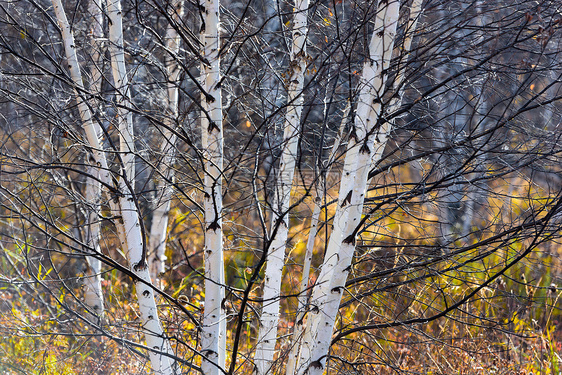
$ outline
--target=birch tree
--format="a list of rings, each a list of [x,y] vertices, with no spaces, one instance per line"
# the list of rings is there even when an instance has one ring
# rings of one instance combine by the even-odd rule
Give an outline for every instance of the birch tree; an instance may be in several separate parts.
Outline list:
[[[63,4],[59,1],[0,2],[0,325],[2,332],[0,372],[101,373],[186,373],[219,374],[320,374],[463,371],[469,356],[492,373],[499,362],[517,371],[534,372],[556,357],[553,351],[534,361],[544,344],[555,351],[555,328],[562,316],[558,306],[562,264],[559,259],[561,195],[561,133],[554,120],[562,113],[559,6],[556,2],[406,1],[279,2],[271,1],[141,2],[115,1]],[[453,207],[466,208],[465,229],[439,227]],[[510,342],[499,351],[489,351],[499,342]]]
[[[152,280],[158,280],[160,276],[165,270],[165,264],[166,258],[165,254],[167,230],[173,189],[171,183],[174,179],[174,170],[173,166],[175,159],[176,145],[177,139],[175,125],[178,117],[179,91],[178,82],[180,70],[176,62],[180,46],[180,37],[175,28],[183,15],[183,2],[179,1],[171,5],[172,12],[171,17],[175,24],[170,24],[166,31],[166,52],[170,55],[166,59],[166,69],[169,81],[167,84],[168,110],[161,149],[161,161],[158,172],[161,175],[157,179],[155,190],[156,190],[152,222],[150,230],[149,250],[151,254],[149,261]]]
[[[295,5],[293,20],[291,59],[289,65],[292,69],[288,74],[289,82],[287,99],[288,103],[284,126],[283,149],[279,163],[277,179],[277,188],[275,192],[273,207],[272,235],[267,255],[267,266],[265,272],[265,277],[262,314],[260,318],[260,327],[255,359],[257,375],[269,373],[275,352],[280,304],[279,300],[287,239],[289,231],[289,218],[290,202],[297,157],[298,136],[301,132],[300,125],[303,99],[302,95],[306,63],[307,15],[309,4],[307,0],[298,0]]]
[[[101,284],[101,260],[93,256],[86,256],[88,268],[85,280],[85,287],[84,300],[87,305],[93,309],[93,319],[97,319],[99,316],[103,316],[104,310],[104,305]],[[93,249],[94,255],[102,252],[99,244],[100,238],[100,211],[99,202],[101,194],[101,184],[97,181],[91,181],[86,188],[86,198],[88,202],[92,202],[92,206],[87,213],[88,223],[88,227],[86,231],[86,243],[89,249]],[[95,167],[91,166],[87,174],[94,176],[99,176]]]
[[[355,130],[355,144],[351,144],[347,151],[336,215],[337,220],[334,224],[334,231],[331,236],[322,270],[312,300],[316,305],[309,319],[304,335],[298,374],[311,373],[323,374],[325,360],[329,347],[330,338],[353,254],[355,242],[354,238],[357,226],[361,216],[368,174],[370,168],[373,149],[375,145],[373,130],[381,110],[380,105],[382,93],[386,79],[384,72],[389,66],[393,49],[400,5],[396,0],[381,4],[377,12],[374,31],[369,47],[369,60],[364,63],[360,95],[357,107]],[[381,155],[383,145],[377,145]],[[362,145],[358,151],[352,149]],[[345,213],[337,214],[344,209]]]
[[[147,344],[151,349],[150,353],[152,370],[159,374],[165,374],[172,373],[172,365],[167,355],[169,351],[168,343],[164,339],[146,261],[139,214],[132,197],[133,193],[130,179],[134,174],[134,144],[132,138],[133,129],[131,113],[125,110],[128,87],[124,59],[120,2],[108,3],[108,11],[111,23],[109,40],[114,46],[112,50],[112,63],[113,75],[120,105],[119,110],[119,117],[120,147],[122,154],[122,174],[117,191],[122,193],[113,207],[113,212],[121,215],[122,224],[117,226],[122,246],[126,253],[131,269],[138,278],[136,282],[136,291]],[[100,172],[100,178],[106,186],[113,186],[108,165],[97,135],[102,133],[98,126],[92,119],[92,113],[86,102],[81,98],[81,94],[84,90],[82,77],[75,50],[75,42],[66,15],[64,8],[60,0],[55,0],[53,4],[59,26],[63,36],[64,47],[72,81],[75,86],[75,92],[78,102],[81,117],[88,142],[94,153],[94,157]]]
[[[224,266],[222,220],[222,179],[223,157],[222,100],[222,94],[220,84],[220,69],[219,0],[206,0],[202,7],[203,21],[201,29],[201,40],[204,48],[203,55],[206,60],[202,65],[202,74],[201,78],[203,89],[201,100],[202,111],[201,116],[202,147],[205,159],[204,182],[205,258],[205,307],[203,319],[201,348],[204,355],[202,370],[205,374],[219,374],[224,365],[226,357],[226,319],[223,301],[225,297],[224,284]]]
[[[89,162],[92,164],[88,169],[88,174],[97,178],[88,181],[85,199],[92,204],[87,212],[88,218],[88,225],[86,235],[86,242],[89,248],[94,250],[95,254],[101,254],[101,248],[99,244],[100,238],[100,214],[101,186],[99,179],[99,173],[95,166],[96,161],[93,157]],[[101,260],[94,257],[87,257],[88,268],[85,280],[85,303],[93,309],[98,314],[102,316],[104,311],[102,290],[101,285]],[[103,35],[103,21],[101,9],[102,7],[101,1],[92,1],[89,2],[89,10],[92,15],[92,22],[90,31],[90,35],[93,45],[99,45]],[[101,55],[96,48],[92,58],[90,91],[101,92],[101,83],[102,77],[101,70]],[[94,101],[90,107],[96,108],[96,104]],[[100,138],[101,134],[96,136]]]

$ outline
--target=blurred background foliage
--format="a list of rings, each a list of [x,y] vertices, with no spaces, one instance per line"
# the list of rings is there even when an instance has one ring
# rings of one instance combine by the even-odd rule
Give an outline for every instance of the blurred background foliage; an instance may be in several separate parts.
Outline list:
[[[329,374],[558,374],[562,371],[561,254],[560,242],[562,175],[560,131],[562,87],[560,4],[556,1],[426,1],[411,53],[401,49],[410,2],[404,0],[395,54],[383,100],[384,106],[404,88],[402,106],[382,116],[394,126],[382,158],[373,168],[354,259],[334,333],[329,362]],[[90,203],[85,200],[86,156],[72,92],[64,70],[64,60],[49,1],[0,2],[0,372],[8,374],[139,374],[149,372],[132,282],[117,236],[106,195],[100,213],[105,315],[96,321],[89,319],[83,296],[86,214]],[[291,2],[228,0],[222,7],[225,140],[224,195],[225,208],[223,217],[229,350],[239,340],[237,374],[251,373],[261,305],[261,282],[244,293],[268,241],[275,170],[282,145],[281,127],[286,97]],[[357,101],[357,85],[375,10],[372,1],[313,1],[310,8],[309,59],[297,173],[294,181],[287,260],[283,273],[282,314],[276,373],[282,373],[297,312],[297,299],[315,196],[322,207],[312,263],[311,286],[316,278],[331,230],[343,158],[354,114],[345,107]],[[203,165],[201,155],[197,88],[190,76],[198,76],[199,62],[186,43],[196,43],[188,34],[176,59],[182,71],[180,110],[176,121],[178,138],[175,176],[166,248],[167,270],[161,276],[160,315],[183,373],[196,372],[201,360],[198,350],[204,295],[202,192]],[[132,81],[137,153],[136,197],[146,228],[151,222],[155,203],[163,125],[166,115],[166,76],[162,38],[169,21],[163,14],[165,3],[124,1],[126,52]],[[104,141],[114,174],[118,174],[117,130],[113,127],[116,108],[111,79],[105,78],[100,91],[87,94],[98,104],[96,118],[105,129]],[[89,17],[85,2],[67,3],[85,76],[95,69],[90,58],[93,45],[88,38]],[[195,32],[200,25],[197,4],[187,2],[185,15],[177,26]],[[404,66],[406,81],[396,88],[392,78]],[[109,62],[106,57],[100,69],[108,76]],[[242,316],[236,315],[243,303],[250,306]]]

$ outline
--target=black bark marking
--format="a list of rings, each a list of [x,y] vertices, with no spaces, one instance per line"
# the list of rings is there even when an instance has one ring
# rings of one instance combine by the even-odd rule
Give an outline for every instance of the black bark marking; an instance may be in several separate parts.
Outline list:
[[[282,225],[286,227],[288,227],[286,222],[284,218],[285,217],[281,217],[276,219],[275,220],[275,226]]]
[[[147,264],[144,258],[144,253],[143,255],[143,259],[142,259],[137,263],[133,265],[133,269],[138,272],[139,271],[145,270],[147,268]]]
[[[357,135],[355,126],[352,126],[350,133],[350,138],[355,139],[357,142]]]
[[[351,199],[353,191],[354,190],[350,190],[347,195],[342,202],[341,207],[345,207],[346,205],[351,203]]]
[[[355,234],[352,234],[348,236],[341,242],[344,244],[350,244],[354,246],[355,246]]]
[[[216,123],[215,121],[211,121],[210,120],[209,125],[207,130],[210,135],[214,130],[221,132],[219,127]]]
[[[207,93],[205,93],[205,99],[207,103],[211,103],[215,102],[216,99],[211,95]]]
[[[218,354],[215,351],[208,349],[201,351],[205,358],[206,356],[207,358]]]
[[[217,220],[215,220],[207,227],[207,231],[210,230],[216,231],[221,228],[221,227],[218,222],[218,218]]]
[[[321,360],[319,360],[311,362],[309,367],[314,368],[322,369],[323,367],[323,366],[320,361]]]
[[[359,151],[360,153],[365,154],[369,154],[370,152],[370,150],[366,142],[364,142]]]

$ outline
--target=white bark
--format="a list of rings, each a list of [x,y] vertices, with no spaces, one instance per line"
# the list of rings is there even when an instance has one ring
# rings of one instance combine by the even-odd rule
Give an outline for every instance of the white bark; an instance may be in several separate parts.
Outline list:
[[[343,115],[339,130],[326,164],[329,167],[324,171],[324,175],[320,177],[317,187],[314,191],[314,208],[311,220],[311,226],[308,236],[303,266],[303,271],[298,300],[297,314],[295,320],[294,331],[292,337],[292,346],[289,354],[285,371],[286,375],[293,375],[295,371],[301,344],[301,338],[305,329],[304,320],[306,313],[306,307],[308,304],[308,282],[310,275],[314,246],[317,234],[319,220],[322,204],[321,198],[324,193],[326,185],[326,177],[330,170],[333,160],[340,145],[342,133],[350,111],[350,106],[348,103]]]
[[[126,107],[131,104],[129,100],[130,90],[126,70],[123,43],[122,12],[120,0],[108,0],[107,6],[109,21],[109,37],[111,56],[112,73],[116,92],[116,99],[118,107],[118,123],[123,177],[119,181],[119,190],[122,194],[119,199],[121,215],[123,222],[123,226],[118,226],[118,230],[121,234],[122,245],[126,252],[131,269],[139,279],[135,283],[135,288],[139,305],[139,309],[148,347],[166,353],[172,353],[168,342],[163,338],[163,330],[159,319],[154,292],[150,286],[151,282],[149,271],[146,262],[145,245],[141,230],[140,216],[133,197],[134,193],[135,159],[134,133],[132,113]],[[165,355],[149,351],[153,371],[159,374],[169,374],[173,372],[171,359]]]
[[[339,256],[339,261],[330,280],[329,287],[329,294],[325,304],[320,308],[322,312],[312,339],[316,345],[312,353],[312,362],[316,364],[308,369],[308,374],[322,374],[326,356],[328,355],[332,333],[347,278],[351,265],[355,249],[355,233],[361,219],[365,194],[368,183],[368,175],[371,165],[379,161],[382,157],[392,126],[389,122],[384,122],[376,132],[371,134],[372,128],[367,130],[367,136],[359,152],[355,181],[348,216],[348,222],[344,233]],[[380,57],[381,71],[376,73],[380,78],[375,87],[378,95],[382,95],[386,78],[383,73],[389,66],[393,48],[399,12],[399,1],[387,5],[381,12],[384,31],[375,48]],[[410,19],[409,30],[415,30],[418,18],[421,11],[421,0],[415,0],[410,10]],[[373,120],[372,125],[376,124],[380,115],[380,100],[375,100],[369,115]],[[409,53],[413,34],[409,33],[404,43],[404,52]],[[404,76],[404,67],[398,71],[396,78],[398,85],[402,83]],[[400,104],[399,99],[390,105],[390,111],[397,109]],[[376,26],[374,31],[379,30]]]
[[[369,48],[371,58],[364,65],[362,76],[362,85],[355,120],[356,142],[361,146],[359,150],[352,144],[346,157],[334,227],[328,246],[324,264],[328,263],[329,267],[323,267],[312,299],[315,306],[311,314],[304,334],[297,374],[323,374],[336,316],[355,247],[355,230],[361,218],[366,184],[373,154],[382,154],[388,133],[388,128],[381,128],[378,133],[373,131],[381,111],[381,99],[386,78],[385,72],[389,65],[392,54],[399,12],[399,0],[390,1],[382,3],[376,18],[374,31]],[[380,140],[375,147],[377,136]]]
[[[130,87],[127,76],[123,43],[122,13],[120,0],[107,0],[107,12],[109,20],[109,42],[111,58],[112,75],[114,82],[114,88],[116,92],[117,116],[120,144],[120,155],[123,165],[122,172],[133,188],[135,169],[134,141],[133,134],[134,134],[132,113],[126,107],[130,105]],[[128,189],[121,192],[126,192]]]
[[[163,332],[158,316],[153,290],[150,286],[150,278],[143,255],[143,239],[141,234],[139,216],[136,206],[130,196],[130,192],[123,177],[120,181],[120,191],[129,192],[121,197],[115,202],[112,198],[112,211],[121,213],[121,221],[116,223],[122,245],[126,245],[125,249],[132,272],[140,279],[135,283],[141,319],[147,346],[152,349],[166,353],[171,352],[168,342],[164,339]],[[113,185],[104,152],[101,147],[98,135],[102,133],[100,125],[92,121],[92,115],[89,107],[81,98],[80,93],[83,89],[83,82],[76,54],[74,39],[61,0],[53,0],[53,4],[59,26],[62,32],[64,47],[72,80],[74,84],[78,103],[78,107],[89,145],[100,173],[100,180],[109,186]],[[153,371],[157,374],[173,374],[172,364],[168,356],[149,351],[149,354]],[[130,143],[127,147],[132,154],[133,149]],[[120,10],[116,14],[120,17]],[[144,280],[147,284],[139,280]]]
[[[92,115],[89,107],[80,95],[80,91],[84,89],[82,77],[77,58],[74,40],[61,0],[53,0],[53,6],[62,35],[66,57],[71,78],[75,86],[75,91],[77,98],[78,108],[88,143],[91,148],[93,156],[100,170],[100,179],[105,183],[111,184],[110,173],[107,164],[106,159],[101,147],[100,140],[98,135],[103,133],[100,126],[92,120]]]
[[[392,97],[389,104],[386,109],[385,113],[391,114],[400,108],[404,90],[403,82],[405,77],[406,64],[410,52],[414,34],[421,13],[422,1],[424,0],[413,0],[410,10],[409,20],[403,42],[402,51],[405,57],[405,61],[401,63],[394,79],[393,86],[400,91]]]
[[[205,306],[203,318],[201,345],[201,350],[204,356],[201,367],[205,375],[218,375],[225,364],[226,350],[226,320],[223,302],[225,297],[224,278],[224,268],[222,234],[222,176],[223,150],[222,107],[222,94],[219,86],[220,78],[220,58],[218,53],[220,48],[219,21],[219,0],[204,0],[204,24],[201,31],[201,37],[204,47],[203,55],[208,61],[210,65],[202,64],[202,85],[207,94],[202,93],[202,115],[201,119],[202,143],[205,160],[204,192],[205,240],[204,260],[205,264]]]
[[[95,160],[88,160],[89,165],[87,175],[95,177],[86,181],[85,199],[89,205],[86,215],[87,224],[86,243],[89,249],[93,249],[94,253],[101,254],[99,245],[100,235],[100,212],[101,184],[99,181],[99,169],[95,167]],[[84,282],[85,293],[84,300],[87,305],[92,308],[94,315],[89,317],[95,322],[104,312],[104,303],[101,285],[101,260],[92,256],[86,256],[86,260],[88,265]],[[91,0],[88,5],[90,14],[92,15],[90,33],[91,43],[94,50],[92,56],[91,79],[90,90],[99,92],[101,87],[101,60],[100,45],[99,41],[103,35],[102,27],[103,21],[100,0]],[[90,106],[95,107],[95,103],[93,100]],[[87,159],[91,158],[88,153]],[[102,134],[98,134],[98,139],[101,135]]]
[[[161,148],[162,161],[158,167],[158,177],[155,188],[156,192],[153,215],[149,239],[149,262],[151,277],[155,282],[159,279],[159,275],[165,271],[165,264],[166,258],[165,254],[170,205],[173,189],[170,183],[174,178],[175,147],[177,139],[174,130],[178,112],[179,86],[178,80],[180,71],[173,57],[179,53],[180,38],[173,25],[169,25],[166,34],[166,49],[170,55],[166,60],[166,68],[168,76],[167,90],[168,96],[168,108],[167,115],[164,121],[166,126],[163,135],[163,142]],[[180,20],[183,14],[183,1],[178,1],[173,8],[175,13],[171,15],[174,20]]]
[[[87,179],[85,197],[89,205],[86,218],[87,222],[86,242],[88,249],[92,249],[95,254],[101,254],[99,242],[100,236],[100,208],[101,186],[100,182],[92,178],[93,179]],[[101,282],[101,260],[93,256],[86,256],[88,267],[84,281],[84,286],[85,290],[84,301],[92,310],[94,313],[90,318],[95,321],[104,314],[104,303]],[[87,175],[98,179],[99,173],[98,168],[92,165],[89,165]]]
[[[93,49],[92,56],[92,65],[90,71],[91,76],[90,87],[90,91],[97,93],[101,92],[102,76],[102,62],[103,56],[102,52],[103,38],[103,23],[102,4],[102,0],[90,0],[88,6],[88,10],[91,16],[90,35],[90,41]],[[96,108],[95,101],[92,101],[92,107]]]
[[[274,358],[279,316],[281,283],[289,228],[289,219],[288,215],[294,172],[296,166],[298,141],[300,132],[300,124],[303,99],[302,92],[304,84],[304,76],[306,68],[306,49],[308,0],[296,0],[293,22],[293,40],[290,65],[292,69],[288,89],[288,104],[284,127],[283,151],[281,156],[277,180],[277,187],[274,198],[273,211],[273,231],[277,226],[277,230],[271,241],[268,251],[263,296],[263,305],[260,323],[259,336],[254,360],[257,374],[266,374],[270,369]]]
[[[314,243],[316,238],[317,230],[322,203],[321,201],[320,194],[316,194],[314,201],[314,210],[311,219],[311,227],[308,236],[302,275],[300,291],[298,302],[297,314],[295,319],[294,330],[292,337],[292,345],[291,350],[289,353],[286,369],[286,375],[293,375],[296,367],[301,341],[300,339],[303,333],[304,329],[305,308],[308,301],[308,280],[310,276],[310,272]],[[319,189],[323,189],[323,185]]]

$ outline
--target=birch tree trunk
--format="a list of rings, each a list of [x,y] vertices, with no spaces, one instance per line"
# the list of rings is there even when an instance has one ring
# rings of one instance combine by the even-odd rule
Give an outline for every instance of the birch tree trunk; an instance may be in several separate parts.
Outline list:
[[[268,373],[272,365],[275,349],[279,316],[281,283],[289,228],[289,220],[288,216],[294,171],[296,166],[298,141],[299,137],[303,98],[302,92],[304,84],[304,76],[306,68],[306,48],[308,0],[296,0],[293,22],[293,40],[290,64],[291,68],[288,92],[288,104],[284,128],[283,151],[281,156],[273,207],[273,221],[272,230],[274,234],[268,250],[263,297],[263,306],[260,320],[259,337],[255,357],[256,373],[260,375]]]
[[[385,129],[375,132],[374,127],[377,123],[381,108],[381,101],[388,68],[393,49],[399,13],[399,1],[389,1],[380,4],[376,17],[373,35],[369,47],[369,60],[364,64],[359,99],[355,121],[355,142],[350,142],[345,162],[333,230],[331,234],[322,269],[312,300],[315,305],[310,314],[303,340],[297,374],[323,374],[332,334],[343,290],[355,248],[355,238],[356,228],[361,218],[366,184],[373,154],[382,154],[388,133]],[[378,137],[380,139],[375,148],[375,141]]]
[[[86,242],[88,251],[93,251],[94,254],[101,254],[100,243],[99,245],[100,235],[100,208],[101,186],[100,182],[94,179],[87,179],[86,184],[85,198],[89,205],[86,214],[87,225],[86,228]],[[103,295],[101,285],[101,260],[94,256],[86,256],[86,259],[88,267],[84,281],[85,294],[84,295],[84,300],[87,305],[92,308],[94,314],[88,315],[94,323],[104,314],[104,306]],[[94,165],[88,165],[87,175],[95,178],[99,178],[99,173],[98,168]],[[90,163],[95,164],[94,159]]]
[[[288,358],[286,368],[286,375],[293,375],[295,371],[301,345],[301,338],[305,329],[304,322],[306,311],[306,307],[309,302],[308,294],[310,273],[315,242],[317,234],[319,220],[322,209],[322,196],[324,195],[326,187],[326,178],[329,172],[338,148],[342,139],[342,133],[349,115],[350,108],[349,102],[344,111],[339,129],[326,164],[328,167],[324,169],[320,177],[314,192],[314,208],[311,219],[311,225],[307,240],[305,255],[303,265],[303,271],[299,293],[297,313],[295,320],[294,329],[292,336],[292,346]]]
[[[120,191],[125,192],[116,200],[110,197],[112,212],[121,214],[121,220],[115,223],[132,272],[139,278],[135,280],[135,285],[143,329],[145,333],[147,347],[151,349],[149,354],[153,371],[157,374],[173,374],[172,363],[166,354],[171,352],[169,345],[165,339],[158,315],[153,290],[150,286],[150,278],[144,257],[144,249],[140,219],[136,206],[131,198],[132,193],[125,182],[127,174],[120,181]],[[77,58],[74,39],[61,0],[53,0],[53,5],[62,34],[65,52],[78,103],[78,107],[88,142],[88,146],[91,150],[99,170],[100,180],[108,186],[114,186],[103,150],[98,135],[102,133],[100,126],[92,120],[92,114],[89,107],[81,95],[84,90],[82,76]],[[111,22],[117,22],[120,28],[121,22],[120,4],[113,3],[108,7]],[[131,155],[134,149],[131,144],[125,144]],[[111,40],[111,43],[122,39],[122,29],[120,38]],[[130,156],[124,159],[131,161]],[[130,170],[130,165],[124,164]],[[124,55],[122,61],[124,69]]]
[[[166,34],[166,49],[168,54],[173,55],[166,58],[166,68],[168,76],[167,90],[168,98],[168,108],[167,115],[164,121],[166,125],[163,134],[163,140],[161,148],[162,160],[158,167],[158,176],[155,189],[156,193],[153,215],[149,239],[149,264],[152,278],[155,282],[159,279],[159,275],[165,271],[165,255],[167,230],[170,206],[173,190],[171,182],[174,178],[175,147],[177,138],[173,130],[178,116],[179,90],[179,84],[178,80],[180,71],[173,57],[179,53],[180,39],[178,34],[173,25],[169,25]],[[183,0],[174,2],[172,19],[179,21],[183,14]]]
[[[100,212],[101,184],[99,181],[99,171],[95,164],[95,158],[88,153],[88,168],[87,175],[95,177],[86,181],[85,198],[89,205],[86,214],[87,225],[86,242],[89,249],[93,249],[94,253],[101,254],[99,242],[100,238]],[[91,78],[90,91],[100,92],[102,79],[101,68],[101,45],[103,18],[101,10],[102,5],[100,0],[91,0],[88,5],[89,13],[92,15],[90,33],[90,41],[94,49],[92,56],[92,66],[90,70]],[[84,283],[85,291],[85,303],[92,308],[95,314],[91,317],[95,320],[104,313],[104,305],[101,284],[101,260],[93,256],[86,256],[86,259],[88,267]],[[91,101],[91,108],[96,108],[96,104],[94,100]],[[97,134],[98,139],[102,134]]]
[[[112,74],[114,82],[117,110],[117,121],[119,133],[120,147],[120,156],[122,164],[122,169],[123,177],[120,184],[123,189],[122,192],[132,198],[134,187],[135,165],[134,140],[134,133],[132,112],[126,109],[130,104],[130,87],[128,80],[125,63],[125,57],[123,45],[123,31],[121,5],[120,0],[107,0],[107,12],[109,20],[109,40],[111,59]],[[130,186],[124,183],[127,179]]]
[[[223,153],[222,100],[221,89],[218,85],[220,81],[220,59],[219,52],[220,46],[219,23],[219,0],[205,0],[202,9],[204,13],[203,24],[201,28],[201,38],[204,48],[203,56],[207,59],[208,63],[203,63],[201,68],[203,92],[201,102],[202,106],[201,123],[203,153],[205,158],[204,194],[205,248],[204,252],[205,272],[205,307],[203,318],[201,348],[203,355],[202,368],[204,375],[218,375],[224,369],[226,354],[226,320],[223,302],[225,297],[224,280],[224,267],[222,233],[222,175]]]

